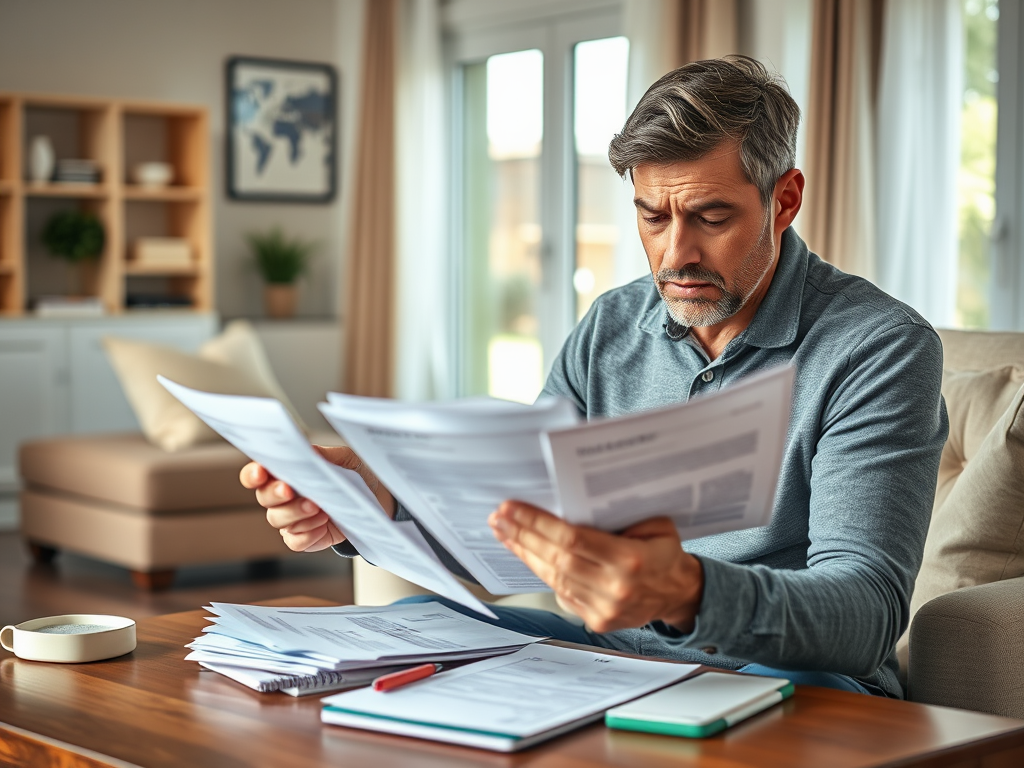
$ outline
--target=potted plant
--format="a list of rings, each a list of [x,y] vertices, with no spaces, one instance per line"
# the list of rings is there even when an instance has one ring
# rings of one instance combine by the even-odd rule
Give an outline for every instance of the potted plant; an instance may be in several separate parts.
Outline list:
[[[71,210],[55,213],[47,222],[42,233],[42,241],[51,254],[64,259],[72,265],[78,265],[78,293],[85,293],[87,285],[94,275],[94,264],[102,253],[105,243],[105,233],[103,225],[97,216],[91,213]],[[76,293],[75,287],[69,292]]]
[[[306,271],[311,257],[316,248],[316,243],[284,235],[279,226],[264,232],[247,233],[246,238],[253,253],[254,261],[265,283],[264,298],[267,313],[270,317],[278,319],[291,317],[295,310],[297,294],[296,281]]]

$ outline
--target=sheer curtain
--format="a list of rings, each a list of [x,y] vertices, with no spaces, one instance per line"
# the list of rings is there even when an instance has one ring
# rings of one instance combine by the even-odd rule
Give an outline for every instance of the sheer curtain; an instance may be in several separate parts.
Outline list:
[[[960,147],[960,112],[963,86],[964,34],[959,0],[890,0],[886,6],[878,114],[877,164],[878,282],[882,289],[914,307],[934,325],[947,326],[953,324],[956,301],[958,238],[956,194]]]
[[[453,397],[454,393],[450,375],[449,320],[451,274],[446,250],[448,225],[448,176],[442,41],[439,0],[401,0],[398,17],[399,39],[396,97],[397,208],[396,231],[395,381],[394,392],[399,399],[418,400]]]

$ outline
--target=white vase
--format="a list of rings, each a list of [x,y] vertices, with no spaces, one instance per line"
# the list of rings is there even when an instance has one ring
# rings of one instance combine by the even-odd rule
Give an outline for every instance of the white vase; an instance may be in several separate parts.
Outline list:
[[[30,180],[36,184],[44,184],[49,182],[53,175],[55,167],[55,153],[53,145],[48,136],[42,135],[36,135],[31,142],[29,157],[29,164]]]

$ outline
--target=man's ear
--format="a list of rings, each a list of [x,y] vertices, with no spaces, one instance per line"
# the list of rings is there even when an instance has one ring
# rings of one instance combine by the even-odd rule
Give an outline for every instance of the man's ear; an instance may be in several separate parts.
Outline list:
[[[802,198],[805,181],[803,173],[795,167],[779,178],[775,186],[773,194],[774,231],[777,236],[791,225],[802,205]]]

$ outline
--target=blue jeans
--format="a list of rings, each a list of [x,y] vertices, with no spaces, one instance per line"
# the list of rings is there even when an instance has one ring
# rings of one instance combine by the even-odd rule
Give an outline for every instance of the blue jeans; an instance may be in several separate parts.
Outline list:
[[[536,609],[493,605],[489,606],[497,616],[496,620],[483,616],[468,608],[445,598],[428,595],[419,595],[396,601],[402,603],[438,602],[454,610],[484,622],[513,631],[536,636],[544,636],[568,642],[620,650],[627,650],[613,641],[612,637],[593,632],[582,625],[574,623],[555,613]],[[748,664],[736,670],[742,673],[787,679],[796,684],[830,688],[865,694],[885,695],[881,690],[872,691],[854,678],[836,673],[781,670],[758,664]]]

